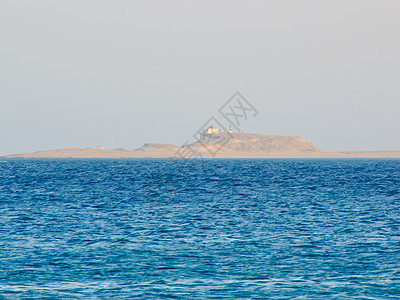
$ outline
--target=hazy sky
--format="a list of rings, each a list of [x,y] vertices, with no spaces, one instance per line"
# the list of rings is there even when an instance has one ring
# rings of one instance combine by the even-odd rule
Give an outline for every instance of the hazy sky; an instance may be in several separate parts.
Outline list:
[[[6,154],[67,147],[75,147],[136,148],[147,142],[182,144],[193,140],[192,136],[212,115],[219,119],[218,110],[234,92],[240,91],[259,112],[256,117],[243,123],[242,128],[246,132],[302,136],[324,150],[400,150],[400,0],[272,1],[187,1],[106,1],[96,0],[40,1],[0,0],[0,154]]]

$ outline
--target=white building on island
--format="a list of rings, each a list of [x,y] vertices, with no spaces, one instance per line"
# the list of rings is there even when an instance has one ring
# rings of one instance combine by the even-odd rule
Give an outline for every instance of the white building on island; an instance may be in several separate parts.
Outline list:
[[[221,132],[220,129],[212,126],[211,126],[206,129],[205,129],[201,132],[200,133],[200,141],[203,142],[207,143],[212,142],[210,143],[220,142],[228,137],[225,135],[228,133],[232,133],[232,131],[231,127],[230,127],[228,132]]]

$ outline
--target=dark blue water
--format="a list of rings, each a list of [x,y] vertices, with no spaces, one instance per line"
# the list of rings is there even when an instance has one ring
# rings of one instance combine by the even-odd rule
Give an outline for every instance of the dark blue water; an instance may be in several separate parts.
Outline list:
[[[392,299],[400,296],[400,160],[212,160],[208,161],[132,160],[10,160],[0,163],[0,295],[6,299],[47,298],[160,298],[195,299],[213,298],[271,299],[294,298],[331,299]]]

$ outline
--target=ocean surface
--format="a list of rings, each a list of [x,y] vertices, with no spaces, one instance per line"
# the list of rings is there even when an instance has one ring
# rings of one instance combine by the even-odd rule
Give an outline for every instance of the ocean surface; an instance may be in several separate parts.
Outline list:
[[[153,299],[400,299],[400,160],[327,160],[231,160],[225,159],[198,161],[149,160],[38,160],[0,160],[0,299],[54,298],[72,299],[77,298],[108,299],[112,298]]]

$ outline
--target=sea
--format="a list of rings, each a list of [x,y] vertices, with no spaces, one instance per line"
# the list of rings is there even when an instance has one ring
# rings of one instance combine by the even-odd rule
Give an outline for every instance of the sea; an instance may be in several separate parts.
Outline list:
[[[0,159],[0,299],[291,299],[400,299],[400,159],[212,159],[208,160],[134,159]]]

